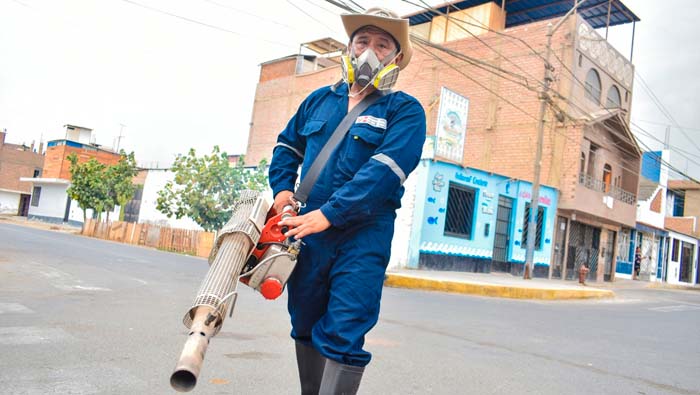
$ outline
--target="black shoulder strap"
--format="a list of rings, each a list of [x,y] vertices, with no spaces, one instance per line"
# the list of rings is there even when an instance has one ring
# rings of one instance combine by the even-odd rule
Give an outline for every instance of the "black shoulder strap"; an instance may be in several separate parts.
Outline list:
[[[294,195],[294,199],[303,206],[307,201],[309,194],[332,152],[336,148],[358,116],[366,109],[378,99],[385,94],[376,89],[373,93],[366,97],[359,103],[345,116],[324,146],[312,164]]]

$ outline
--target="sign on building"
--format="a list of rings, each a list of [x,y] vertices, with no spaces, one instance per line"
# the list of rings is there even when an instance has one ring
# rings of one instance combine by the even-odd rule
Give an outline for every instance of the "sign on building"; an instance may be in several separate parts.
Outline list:
[[[436,131],[436,142],[435,155],[454,162],[461,163],[463,158],[463,153],[467,124],[469,104],[469,99],[443,87],[441,92],[438,121]]]

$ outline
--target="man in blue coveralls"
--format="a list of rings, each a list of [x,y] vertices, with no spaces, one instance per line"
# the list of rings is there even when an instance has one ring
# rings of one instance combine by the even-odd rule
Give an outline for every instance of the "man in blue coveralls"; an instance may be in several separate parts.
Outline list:
[[[298,216],[284,220],[281,224],[295,226],[286,236],[304,240],[296,268],[288,282],[288,304],[303,394],[355,394],[372,355],[363,349],[365,335],[377,322],[384,277],[389,258],[395,218],[404,190],[402,183],[419,162],[426,131],[425,112],[416,99],[402,92],[390,92],[400,70],[408,66],[412,53],[407,20],[386,9],[372,8],[361,14],[343,14],[341,18],[350,40],[347,55],[342,58],[343,80],[333,86],[320,88],[306,98],[278,138],[269,170],[270,183],[274,196],[274,207],[279,213],[284,206],[291,204],[299,166],[302,179],[337,126],[350,110],[378,89],[384,94],[360,114],[328,159]]]

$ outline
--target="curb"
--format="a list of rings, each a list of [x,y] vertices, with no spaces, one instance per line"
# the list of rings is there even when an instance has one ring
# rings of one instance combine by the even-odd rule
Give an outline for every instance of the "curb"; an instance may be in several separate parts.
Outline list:
[[[417,289],[439,291],[492,297],[520,299],[558,300],[614,298],[614,291],[594,289],[555,289],[533,288],[513,286],[476,283],[428,279],[404,275],[387,273],[385,277],[385,286],[397,288]]]
[[[683,285],[679,284],[657,283],[650,283],[644,288],[657,289],[668,289],[675,290],[696,291],[700,291],[700,287],[696,285]]]

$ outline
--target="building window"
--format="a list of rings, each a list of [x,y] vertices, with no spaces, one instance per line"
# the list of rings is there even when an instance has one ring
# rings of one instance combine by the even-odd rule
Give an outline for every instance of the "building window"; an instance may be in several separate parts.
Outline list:
[[[585,83],[585,97],[592,101],[598,105],[600,104],[601,90],[601,81],[598,72],[594,69],[590,69],[587,75]]]
[[[609,108],[617,108],[621,107],[621,97],[620,93],[618,89],[615,85],[612,85],[608,91],[606,102],[606,107]]]
[[[33,189],[31,200],[31,206],[38,207],[41,193],[41,187],[35,186]]]
[[[679,240],[677,239],[673,239],[672,248],[672,261],[677,262],[679,257],[678,255],[679,253]]]
[[[680,217],[684,216],[684,195],[678,194],[674,194],[673,205],[673,214],[671,214],[675,217]]]
[[[35,178],[40,177],[41,173],[41,169],[35,169],[33,174],[33,178]]]
[[[587,175],[591,177],[592,178],[594,178],[595,174],[595,169],[596,155],[598,148],[597,146],[591,143],[590,145],[588,159],[588,164]]]
[[[583,62],[583,58],[582,54],[579,54],[578,62],[578,66],[581,67]]]
[[[585,163],[586,157],[584,152],[581,152],[580,165],[580,174],[584,174],[585,170]]]
[[[623,228],[621,232],[619,232],[618,241],[618,250],[617,248],[618,256],[618,260],[626,262],[629,262],[630,238],[630,230]]]
[[[445,235],[471,239],[473,219],[474,215],[475,197],[475,189],[470,188],[457,184],[450,183],[449,188],[446,215],[446,220],[444,230]]]
[[[542,250],[542,240],[543,228],[544,214],[545,210],[544,207],[538,206],[537,221],[536,233],[535,240],[535,250]],[[526,201],[525,205],[525,209],[521,245],[522,249],[527,247],[527,240],[529,228],[530,214],[530,203]]]
[[[612,177],[612,169],[610,165],[605,163],[603,171],[603,179],[602,177],[604,188],[604,192],[608,193],[611,189]]]

